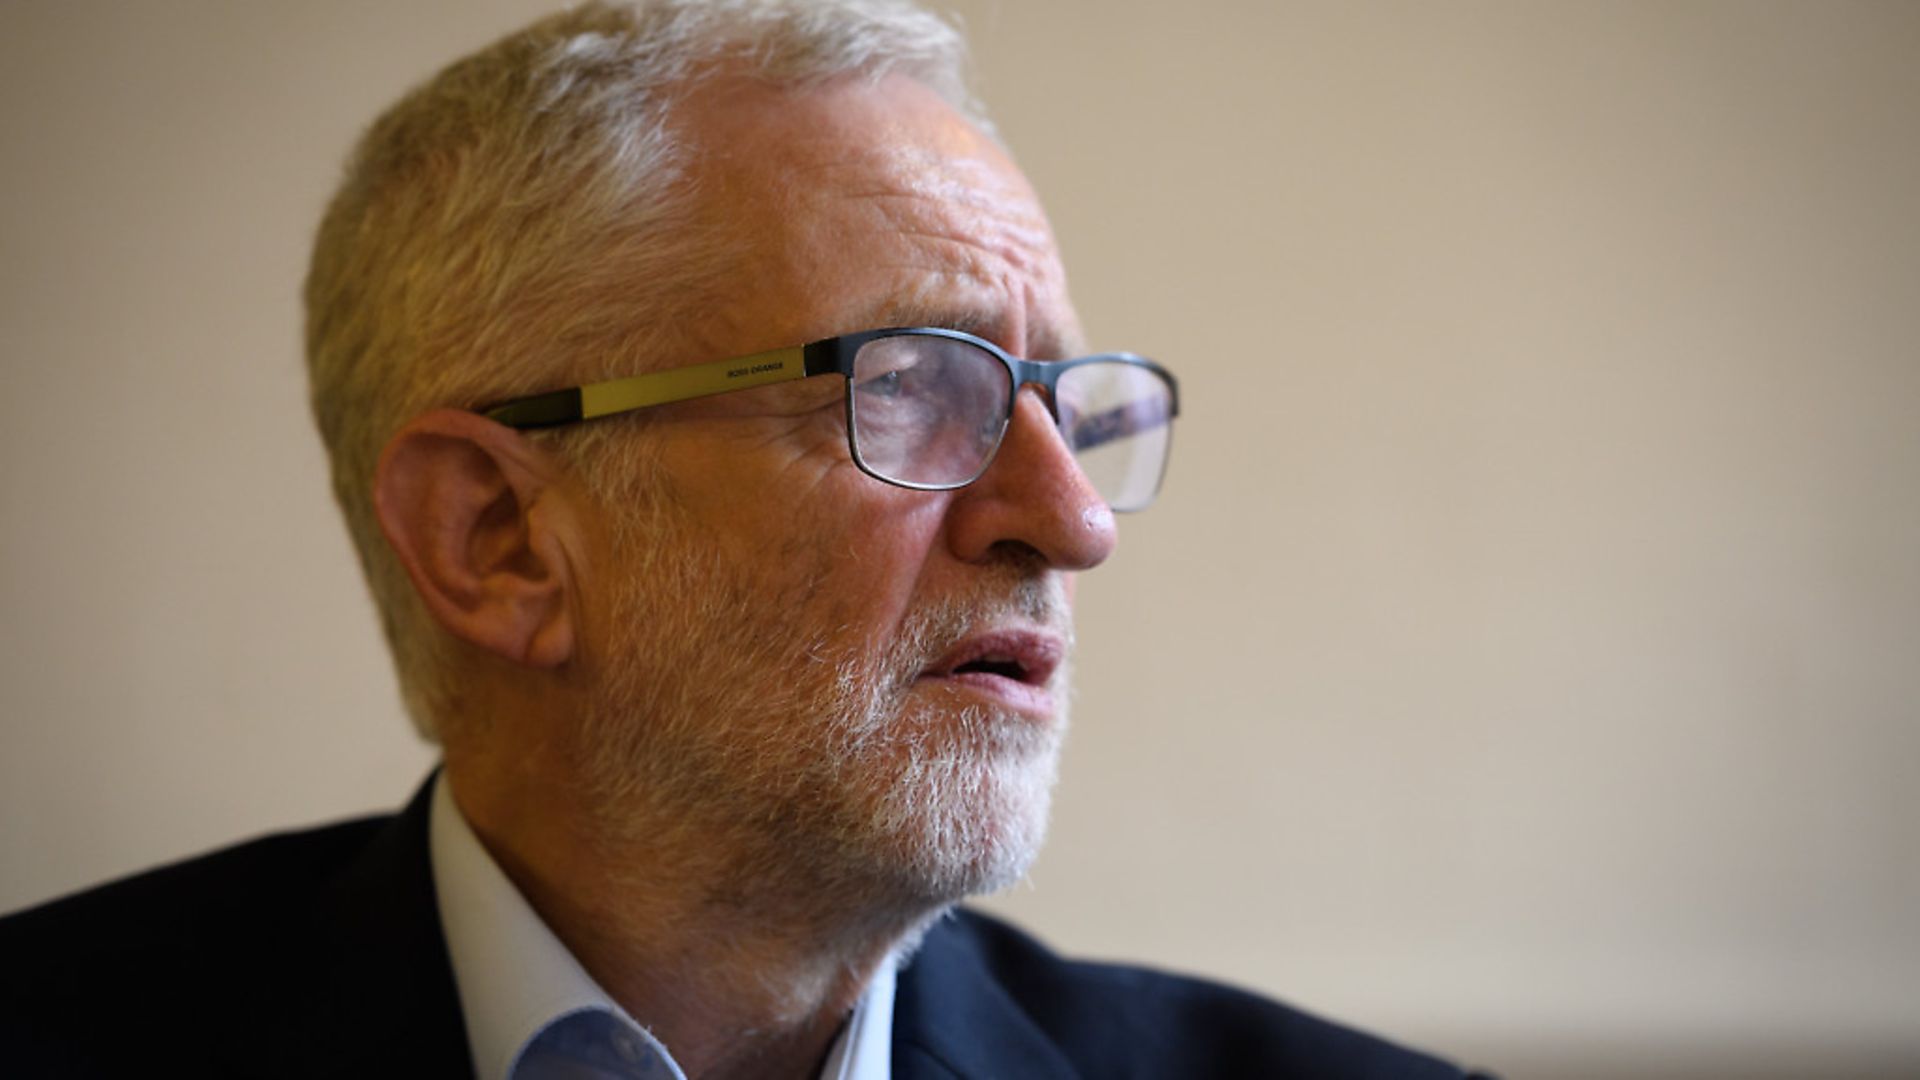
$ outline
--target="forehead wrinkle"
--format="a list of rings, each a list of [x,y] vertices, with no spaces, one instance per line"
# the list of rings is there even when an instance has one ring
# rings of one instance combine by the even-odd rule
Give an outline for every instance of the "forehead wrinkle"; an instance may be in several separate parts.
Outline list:
[[[1035,358],[1059,357],[1079,338],[1053,236],[1036,196],[1002,149],[963,121],[901,127],[856,108],[808,117],[821,126],[804,137],[792,137],[794,120],[779,128],[753,129],[746,138],[719,136],[707,141],[709,175],[721,183],[711,194],[751,209],[746,215],[722,211],[753,240],[758,278],[817,290],[831,280],[847,282],[829,319],[797,318],[808,337],[901,325],[936,325],[963,329]],[[806,298],[790,309],[804,313],[816,300]]]
[[[860,327],[931,325],[976,334],[1033,358],[1060,358],[1082,352],[1079,328],[1066,304],[1065,274],[1043,225],[1037,232],[1018,230],[1009,238],[1002,229],[985,238],[946,219],[924,226],[917,220],[896,228],[896,234],[918,241],[892,258],[874,265],[895,275],[901,284],[863,309]],[[1023,309],[1023,347],[1010,339],[1009,307]]]
[[[990,162],[971,156],[955,156],[920,146],[886,146],[863,149],[850,157],[821,156],[797,165],[792,177],[814,179],[813,183],[790,187],[806,203],[857,201],[873,208],[893,231],[905,236],[950,240],[997,253],[1013,270],[1030,273],[1052,261],[1052,233],[1032,193]],[[976,235],[984,225],[989,235]]]
[[[1009,275],[1034,275],[1051,279],[1054,275],[1049,251],[1043,238],[1017,228],[1000,227],[984,231],[954,223],[912,219],[899,221],[894,230],[899,236],[940,249],[958,249],[963,252],[972,272],[984,277],[997,276],[987,269],[989,259],[993,270]]]
[[[1036,227],[1004,213],[958,214],[936,194],[914,193],[863,199],[862,211],[877,216],[886,232],[903,242],[892,257],[875,265],[914,283],[913,291],[924,296],[946,289],[964,294],[975,291],[999,298],[1001,305],[1037,298],[1036,292],[1063,292],[1063,273],[1043,222]]]

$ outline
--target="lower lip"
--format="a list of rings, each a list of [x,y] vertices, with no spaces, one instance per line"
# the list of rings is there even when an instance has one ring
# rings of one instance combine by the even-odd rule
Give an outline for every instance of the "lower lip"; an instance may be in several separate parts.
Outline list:
[[[920,684],[941,686],[985,699],[997,707],[1039,720],[1050,720],[1055,714],[1054,694],[1045,686],[1029,684],[1001,676],[983,672],[963,672],[943,675],[923,675],[916,681]]]

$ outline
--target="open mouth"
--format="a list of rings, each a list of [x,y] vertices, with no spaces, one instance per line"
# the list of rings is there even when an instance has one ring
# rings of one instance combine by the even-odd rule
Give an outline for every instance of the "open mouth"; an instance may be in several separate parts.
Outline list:
[[[963,640],[926,668],[921,678],[956,678],[972,681],[1001,680],[1035,688],[1043,688],[1059,666],[1067,650],[1058,637],[1041,630],[992,630]]]
[[[952,674],[982,673],[1029,683],[1027,667],[1017,659],[1005,657],[984,657],[959,665],[953,669]]]

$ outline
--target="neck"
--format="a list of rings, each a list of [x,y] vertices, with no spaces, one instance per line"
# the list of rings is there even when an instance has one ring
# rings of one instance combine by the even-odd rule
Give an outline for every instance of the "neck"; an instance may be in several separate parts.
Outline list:
[[[549,927],[603,989],[665,1044],[689,1077],[815,1077],[830,1045],[878,968],[938,914],[938,905],[906,904],[887,912],[796,884],[792,875],[768,866],[768,853],[750,854],[684,823],[621,829],[616,839],[580,823],[593,820],[584,807],[570,806],[567,786],[543,784],[536,799],[479,770],[461,768],[451,754],[446,768],[456,803],[490,854]]]

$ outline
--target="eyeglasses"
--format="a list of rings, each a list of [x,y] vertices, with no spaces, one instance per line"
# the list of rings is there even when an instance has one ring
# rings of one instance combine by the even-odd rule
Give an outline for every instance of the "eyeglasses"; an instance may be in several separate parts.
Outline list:
[[[1175,377],[1155,362],[1123,352],[1057,361],[1025,361],[972,334],[940,328],[893,328],[842,335],[802,345],[514,399],[481,410],[486,417],[516,429],[548,427],[812,376],[838,374],[847,378],[846,408],[851,458],[863,472],[886,483],[917,490],[949,490],[967,486],[986,471],[1003,441],[1020,387],[1039,386],[1067,446],[1094,487],[1114,511],[1139,511],[1153,502],[1165,470],[1178,403]]]

